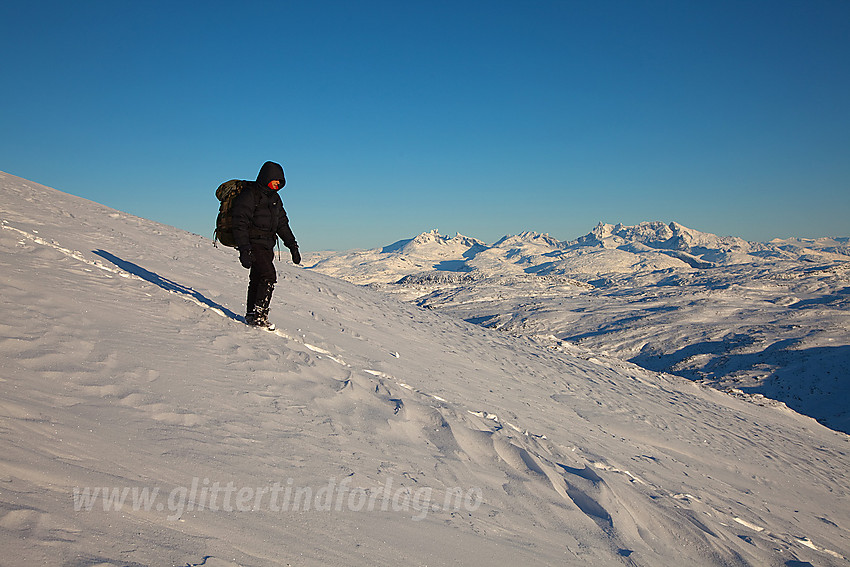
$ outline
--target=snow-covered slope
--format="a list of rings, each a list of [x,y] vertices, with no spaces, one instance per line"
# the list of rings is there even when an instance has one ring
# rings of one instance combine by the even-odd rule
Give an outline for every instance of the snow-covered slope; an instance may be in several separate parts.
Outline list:
[[[578,344],[628,360],[650,369],[671,372],[727,390],[761,394],[779,400],[837,430],[850,433],[850,251],[847,238],[793,239],[757,243],[695,231],[676,223],[651,222],[633,226],[602,224],[572,243],[531,232],[505,237],[491,246],[476,245],[444,247],[440,256],[410,255],[396,247],[315,256],[312,269],[360,284],[368,283],[422,306],[450,313],[465,320],[539,339],[559,349]],[[429,239],[445,239],[428,232]]]
[[[802,565],[846,565],[850,556],[849,439],[779,405],[753,403],[577,347],[563,352],[400,302],[390,296],[283,263],[272,310],[276,334],[247,328],[240,321],[246,276],[232,250],[213,248],[210,241],[0,173],[0,424],[0,542],[3,565],[341,565]]]

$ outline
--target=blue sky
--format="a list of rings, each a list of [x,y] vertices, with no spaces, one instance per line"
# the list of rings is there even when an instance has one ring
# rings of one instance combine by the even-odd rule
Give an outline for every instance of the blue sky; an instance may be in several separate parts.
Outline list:
[[[117,1],[41,2],[11,0],[0,5],[0,169],[118,209],[210,236],[218,206],[213,193],[218,184],[230,178],[253,178],[266,159],[283,163],[289,181],[282,194],[295,234],[304,250],[376,247],[437,227],[444,235],[459,232],[492,243],[503,235],[533,229],[567,241],[590,231],[597,222],[675,221],[699,230],[757,240],[793,236],[850,236],[850,4],[845,0],[487,1],[133,2]]]

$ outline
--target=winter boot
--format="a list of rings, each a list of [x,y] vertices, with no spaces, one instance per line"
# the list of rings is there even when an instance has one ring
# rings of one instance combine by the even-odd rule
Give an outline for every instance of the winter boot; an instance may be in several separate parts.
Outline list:
[[[263,281],[258,283],[255,287],[249,285],[249,301],[253,300],[249,305],[248,313],[246,315],[245,320],[248,325],[269,328],[271,326],[268,320],[269,307],[274,288],[274,282]]]

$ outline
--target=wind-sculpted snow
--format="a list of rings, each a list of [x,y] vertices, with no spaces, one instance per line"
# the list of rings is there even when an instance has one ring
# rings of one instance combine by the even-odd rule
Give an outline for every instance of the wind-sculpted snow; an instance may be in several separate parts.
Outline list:
[[[0,410],[2,429],[0,532],[4,565],[347,565],[829,565],[847,565],[850,518],[849,439],[781,406],[758,405],[567,342],[554,349],[398,301],[382,293],[283,263],[272,310],[276,332],[248,328],[239,320],[247,277],[232,250],[215,249],[210,241],[0,173],[0,357]]]

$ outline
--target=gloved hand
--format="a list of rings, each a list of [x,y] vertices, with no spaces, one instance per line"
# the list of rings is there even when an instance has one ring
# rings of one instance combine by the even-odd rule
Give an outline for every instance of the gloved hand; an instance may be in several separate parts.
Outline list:
[[[247,269],[250,269],[253,263],[253,257],[252,248],[248,247],[238,249],[240,253],[239,259],[242,266]]]
[[[290,249],[293,263],[297,265],[298,264],[300,264],[301,260],[301,256],[299,250],[297,246],[295,246]]]

